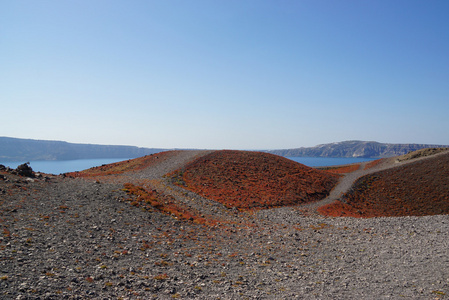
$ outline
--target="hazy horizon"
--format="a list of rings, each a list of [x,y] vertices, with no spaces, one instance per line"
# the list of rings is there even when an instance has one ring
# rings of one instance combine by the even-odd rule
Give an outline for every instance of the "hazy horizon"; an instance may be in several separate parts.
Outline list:
[[[408,0],[388,1],[259,1],[131,1],[0,1],[0,83],[3,126],[0,135],[19,138],[105,145],[126,145],[151,148],[242,149],[289,149],[350,140],[376,141],[383,143],[407,143],[448,145],[449,77],[449,21],[447,17],[449,2],[441,0],[429,1]]]
[[[58,142],[62,142],[72,144],[78,144],[106,146],[119,146],[145,148],[153,149],[170,150],[178,150],[176,149],[183,150],[228,150],[226,149],[232,150],[228,148],[186,148],[176,147],[170,148],[164,147],[166,148],[160,147],[142,147],[137,145],[115,144],[109,144],[87,143],[75,143],[70,141],[64,140],[57,140],[35,139],[28,139],[30,140],[41,141]],[[361,142],[376,142],[382,144],[415,144],[424,145],[422,144],[445,146],[449,146],[449,145],[441,144],[416,143],[386,143],[379,141],[355,140],[347,140],[343,141],[336,141],[319,144],[311,146],[302,146],[300,145],[295,147],[289,148],[267,148],[263,149],[263,148],[252,149],[238,148],[233,150],[253,151],[260,151],[285,150],[303,148],[310,148],[322,145],[343,143],[344,142],[350,142],[354,141]],[[0,136],[2,138],[23,139],[23,138]]]

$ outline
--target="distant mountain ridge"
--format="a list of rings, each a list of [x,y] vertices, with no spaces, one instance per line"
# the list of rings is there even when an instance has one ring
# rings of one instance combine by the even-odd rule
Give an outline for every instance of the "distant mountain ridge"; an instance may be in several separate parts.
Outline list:
[[[135,158],[168,150],[171,149],[153,148],[144,148],[132,146],[112,145],[84,144],[70,143],[62,141],[57,141],[25,139],[6,137],[0,137],[0,162],[16,161],[21,162],[43,160],[64,160],[87,159],[112,158]],[[394,144],[382,143],[371,141],[359,141],[353,140],[319,145],[312,147],[305,147],[290,149],[270,150],[262,151],[282,156],[293,157],[353,157],[374,158],[391,157],[406,154],[409,152],[425,148],[436,148],[449,147],[445,145],[421,144]]]
[[[62,141],[35,140],[31,139],[24,139],[5,137],[0,137],[0,161],[25,161],[52,160],[98,159],[99,158],[135,158],[163,151],[168,149],[150,148],[143,148],[132,146],[106,145],[88,144],[82,144],[70,143]]]
[[[266,152],[282,156],[291,157],[350,157],[373,158],[378,158],[391,157],[406,154],[409,152],[425,148],[438,148],[449,147],[449,146],[445,145],[421,144],[394,144],[382,143],[371,141],[361,141],[353,140],[351,141],[347,141],[325,144],[318,145],[314,147],[304,147],[292,149],[270,150]]]

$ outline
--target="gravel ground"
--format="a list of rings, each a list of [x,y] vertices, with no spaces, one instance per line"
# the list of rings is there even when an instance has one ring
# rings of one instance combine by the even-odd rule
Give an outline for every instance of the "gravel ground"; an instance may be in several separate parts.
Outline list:
[[[122,184],[57,177],[32,180],[8,174],[0,182],[0,299],[278,299],[445,299],[449,294],[449,215],[422,217],[380,218],[369,219],[306,217],[293,207],[259,211],[255,213],[243,213],[210,203],[207,199],[173,189],[167,180],[160,178],[167,170],[173,170],[204,152],[189,152],[134,175],[140,179],[151,178],[161,180],[155,185],[159,190],[172,191],[174,195],[183,194],[182,203],[189,202],[197,210],[204,209],[227,221],[220,225],[209,227],[175,219],[157,212],[149,212],[130,205]]]

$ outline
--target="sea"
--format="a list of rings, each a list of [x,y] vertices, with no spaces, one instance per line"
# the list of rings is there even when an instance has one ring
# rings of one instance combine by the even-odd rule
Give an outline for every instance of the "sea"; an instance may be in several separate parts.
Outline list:
[[[121,161],[128,160],[125,158],[106,158],[102,159],[90,159],[68,160],[46,161],[30,161],[31,168],[36,172],[40,172],[50,174],[60,174],[69,172],[80,171],[94,167]],[[355,163],[374,160],[373,158],[339,158],[317,157],[286,157],[292,160],[303,164],[310,167],[316,167],[340,165]],[[11,168],[15,168],[19,165],[24,163],[23,161],[21,162],[0,162],[0,164]]]
[[[35,172],[39,172],[49,174],[53,174],[57,175],[69,172],[80,171],[94,167],[126,160],[128,159],[124,158],[104,158],[102,159],[90,159],[68,160],[42,161],[30,161],[30,166]],[[19,165],[23,164],[25,162],[0,162],[4,166],[12,168],[15,168]]]
[[[364,158],[354,157],[346,158],[348,157],[343,158],[327,157],[286,157],[292,160],[300,163],[310,167],[318,167],[329,166],[342,165],[362,162],[375,160],[378,158]]]

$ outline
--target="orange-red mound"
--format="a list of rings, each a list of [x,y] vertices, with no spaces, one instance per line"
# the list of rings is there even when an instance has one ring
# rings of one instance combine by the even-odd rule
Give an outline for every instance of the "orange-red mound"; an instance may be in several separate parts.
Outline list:
[[[257,152],[224,150],[214,152],[200,158],[188,165],[185,169],[175,172],[175,183],[184,184],[185,188],[205,197],[219,202],[227,206],[245,210],[250,209],[278,207],[282,206],[300,204],[320,200],[327,196],[338,180],[338,176],[314,169],[282,157],[266,153]]]
[[[139,158],[127,160],[115,163],[95,167],[85,170],[78,172],[74,172],[66,173],[67,176],[74,177],[91,177],[109,175],[121,174],[127,172],[137,171],[160,163],[173,156],[177,154],[178,151],[167,151],[145,156]]]
[[[378,159],[370,162],[366,164],[364,170],[366,170],[372,168],[376,166],[386,160],[384,159],[386,158],[381,158],[383,159]]]
[[[321,167],[320,170],[324,170],[331,173],[336,174],[345,174],[353,172],[359,169],[361,164],[359,163],[357,164],[353,164],[340,166],[334,167]]]
[[[383,171],[362,177],[355,184],[351,192],[347,193],[344,197],[346,204],[338,202],[328,205],[319,209],[320,213],[331,216],[341,216],[348,215],[362,217],[399,216],[418,216],[442,214],[449,214],[449,154],[446,154]]]

